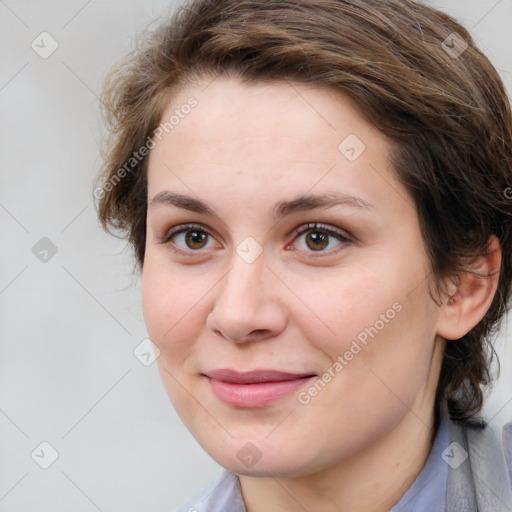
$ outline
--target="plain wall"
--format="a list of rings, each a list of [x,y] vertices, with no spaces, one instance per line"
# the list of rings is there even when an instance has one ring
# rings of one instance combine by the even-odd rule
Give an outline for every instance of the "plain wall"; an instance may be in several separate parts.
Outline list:
[[[171,1],[138,1],[42,1],[6,0],[0,3],[0,342],[0,511],[169,511],[206,485],[221,468],[204,452],[181,423],[165,393],[155,364],[146,368],[132,352],[147,335],[142,316],[139,281],[131,277],[132,259],[124,243],[100,231],[93,204],[92,181],[99,167],[100,126],[97,95],[104,72],[130,47],[136,33],[151,20],[167,14]],[[468,27],[512,91],[512,0],[491,1],[445,0],[434,3],[457,17]],[[509,330],[504,327],[498,348],[502,363],[502,375],[485,408],[489,416],[500,423],[512,418],[512,353]],[[49,51],[52,41],[39,33],[47,31],[59,46],[46,60],[33,50],[31,42],[46,38],[39,51]],[[40,443],[47,442],[59,453],[56,461],[46,470],[39,466],[51,460],[51,448]]]

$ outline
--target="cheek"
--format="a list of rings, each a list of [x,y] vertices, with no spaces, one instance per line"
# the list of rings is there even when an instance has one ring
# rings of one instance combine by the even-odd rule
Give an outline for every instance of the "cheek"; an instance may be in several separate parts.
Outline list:
[[[200,412],[191,396],[196,394],[195,387],[198,383],[186,377],[187,366],[196,347],[195,342],[199,337],[205,321],[200,316],[206,314],[204,303],[200,299],[205,293],[192,287],[190,281],[164,267],[154,264],[150,257],[145,261],[142,278],[142,298],[145,321],[149,336],[161,351],[157,363],[161,378],[169,398],[187,427],[192,430],[195,416]]]
[[[321,348],[333,359],[348,350],[352,341],[359,336],[363,338],[365,329],[379,320],[379,315],[392,308],[397,296],[393,289],[378,280],[373,274],[358,268],[340,268],[338,272],[331,272],[320,279],[305,279],[298,276],[290,285],[296,295],[304,303],[297,306],[293,319],[300,324],[302,332],[316,345]],[[389,313],[394,314],[394,310]]]
[[[198,285],[198,278],[191,279],[181,274],[155,264],[148,258],[144,265],[142,280],[142,299],[145,322],[150,337],[161,350],[164,357],[172,353],[171,361],[177,365],[185,358],[193,346],[193,342],[205,325],[201,315],[206,315],[205,306],[204,287]]]
[[[392,390],[401,390],[404,402],[410,402],[429,372],[435,334],[433,320],[435,313],[429,303],[426,285],[418,288],[411,294],[409,284],[415,282],[417,276],[412,272],[409,280],[405,274],[397,275],[398,271],[384,273],[382,279],[368,272],[352,268],[339,279],[327,279],[316,286],[307,288],[297,279],[294,285],[298,295],[307,298],[306,302],[311,311],[305,315],[294,315],[294,319],[300,324],[300,330],[314,347],[329,357],[325,370],[335,375],[333,389],[345,396],[372,397],[392,394]]]

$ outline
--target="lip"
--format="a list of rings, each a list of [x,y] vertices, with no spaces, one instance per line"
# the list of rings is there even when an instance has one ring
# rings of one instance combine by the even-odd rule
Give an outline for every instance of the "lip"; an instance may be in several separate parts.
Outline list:
[[[264,407],[292,393],[316,376],[310,373],[303,373],[299,374],[266,369],[241,372],[228,369],[215,369],[204,374],[208,379],[214,394],[222,401],[229,405],[248,408]]]

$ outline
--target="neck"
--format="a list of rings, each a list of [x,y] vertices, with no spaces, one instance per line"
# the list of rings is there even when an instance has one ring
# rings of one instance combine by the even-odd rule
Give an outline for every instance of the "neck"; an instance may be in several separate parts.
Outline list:
[[[266,512],[276,510],[287,512],[303,512],[308,509],[317,512],[387,512],[396,504],[418,476],[426,462],[430,453],[439,422],[438,413],[431,404],[422,411],[410,411],[392,431],[364,450],[332,467],[316,474],[290,478],[273,478],[240,476],[240,483],[247,512]]]

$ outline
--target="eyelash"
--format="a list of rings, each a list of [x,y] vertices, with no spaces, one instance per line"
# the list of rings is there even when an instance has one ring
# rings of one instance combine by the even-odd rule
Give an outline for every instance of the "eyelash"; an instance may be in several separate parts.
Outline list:
[[[178,247],[171,242],[172,238],[182,233],[186,233],[187,231],[194,230],[202,232],[213,238],[212,234],[200,224],[184,224],[176,227],[167,232],[163,239],[157,243],[164,244],[170,244],[172,251],[179,254],[190,257],[194,257],[196,253],[202,252],[201,249],[195,250],[191,249],[186,251]],[[333,237],[345,244],[354,242],[345,232],[320,223],[308,223],[296,229],[291,233],[294,237],[294,240],[301,235],[310,231],[318,231]],[[332,254],[332,251],[307,251],[313,254],[318,253],[322,255],[328,254],[328,255]]]

